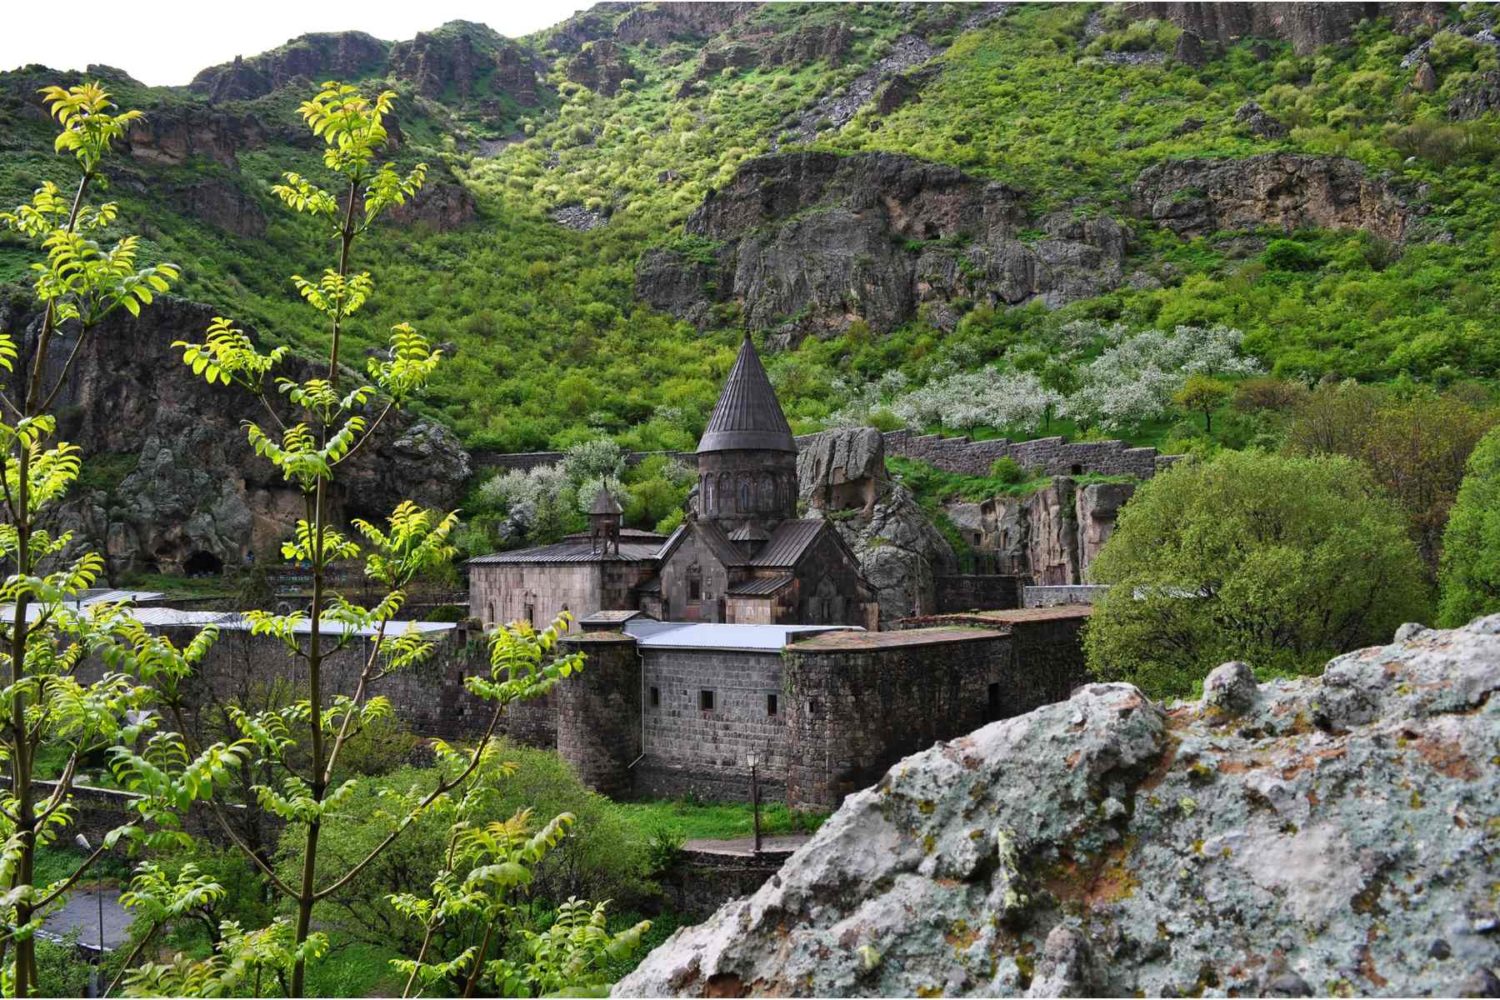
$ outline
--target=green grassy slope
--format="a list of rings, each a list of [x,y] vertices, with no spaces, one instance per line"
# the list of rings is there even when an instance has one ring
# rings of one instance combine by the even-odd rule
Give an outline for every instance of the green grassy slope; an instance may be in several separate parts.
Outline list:
[[[889,150],[946,162],[1027,190],[1037,208],[1122,214],[1139,171],[1167,157],[1234,156],[1277,150],[1346,155],[1391,174],[1422,211],[1418,239],[1396,248],[1360,234],[1298,233],[1311,266],[1293,271],[1267,265],[1258,242],[1223,237],[1186,241],[1136,221],[1129,269],[1150,280],[1058,311],[977,309],[951,334],[917,321],[882,338],[861,331],[805,344],[768,362],[797,429],[811,429],[841,404],[839,383],[900,369],[918,383],[941,365],[973,366],[1040,343],[1061,324],[1078,317],[1122,322],[1131,329],[1225,322],[1246,331],[1246,348],[1284,376],[1491,380],[1500,364],[1500,339],[1492,325],[1500,256],[1496,121],[1450,123],[1443,113],[1450,99],[1495,62],[1495,50],[1471,43],[1445,44],[1431,55],[1441,83],[1435,94],[1414,93],[1400,61],[1417,42],[1378,22],[1362,28],[1356,43],[1300,57],[1281,44],[1259,61],[1246,41],[1199,69],[1171,63],[1113,65],[1109,51],[1170,47],[1175,28],[1134,24],[1099,6],[1020,5],[997,22],[957,35],[919,99],[882,118],[867,110],[841,131],[819,134],[815,146],[836,151]],[[685,216],[746,159],[766,152],[794,115],[859,74],[909,28],[894,5],[853,8],[789,4],[760,10],[755,29],[773,32],[849,18],[854,38],[846,61],[723,71],[687,89],[701,42],[626,46],[636,77],[610,98],[565,81],[565,54],[547,48],[547,36],[526,40],[547,67],[548,94],[537,109],[512,109],[522,136],[490,156],[478,155],[476,141],[500,134],[463,105],[402,94],[403,160],[423,159],[471,188],[479,220],[455,232],[406,231],[363,260],[381,286],[354,335],[356,349],[378,343],[389,324],[405,319],[457,350],[426,406],[475,446],[514,449],[557,447],[605,433],[638,448],[687,448],[701,427],[732,357],[735,328],[698,332],[634,300],[634,264],[645,247],[679,239]],[[268,188],[282,169],[316,170],[315,155],[280,143],[238,156],[238,171],[202,161],[165,169],[125,163],[113,191],[125,206],[123,224],[147,233],[149,251],[185,265],[184,292],[256,325],[270,339],[312,346],[319,336],[294,308],[287,272],[314,267],[313,235],[272,206]],[[12,202],[53,169],[48,124],[24,113],[21,96],[52,76],[32,70],[0,78],[0,200]],[[204,178],[241,187],[264,206],[272,222],[265,239],[241,239],[163,207],[155,186]],[[1233,111],[1252,98],[1293,128],[1284,139],[1253,139],[1235,124]],[[294,133],[296,93],[222,107],[273,123],[276,134]],[[197,102],[185,93],[121,85],[121,100],[160,111]],[[586,233],[557,226],[546,213],[570,204],[609,214],[609,223]],[[0,239],[0,281],[22,277],[25,260]],[[1104,9],[1103,35],[1085,34],[1088,16]]]

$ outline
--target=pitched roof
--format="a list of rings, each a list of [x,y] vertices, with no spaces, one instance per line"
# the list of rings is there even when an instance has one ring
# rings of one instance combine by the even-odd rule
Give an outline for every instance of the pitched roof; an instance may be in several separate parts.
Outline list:
[[[765,450],[797,452],[796,444],[770,381],[750,339],[746,336],[697,449],[698,453],[729,450]]]
[[[764,547],[748,564],[754,566],[781,567],[794,567],[829,523],[820,519],[796,519],[781,522],[775,529],[770,540]]]
[[[770,540],[771,535],[757,524],[747,523],[729,533],[728,537],[731,542],[752,541],[761,542]]]
[[[727,594],[731,596],[754,596],[763,597],[773,595],[793,583],[794,577],[790,574],[779,574],[774,576],[763,578],[754,578],[735,583],[728,587]]]
[[[588,536],[573,536],[553,544],[474,557],[467,561],[470,565],[548,563],[631,562],[641,562],[654,560],[662,546],[658,535],[645,539],[627,537],[622,534],[617,554],[612,551],[605,553],[597,551]]]
[[[731,542],[723,530],[716,522],[705,520],[696,520],[691,523],[698,537],[721,564],[727,567],[744,565],[748,561],[741,551]]]

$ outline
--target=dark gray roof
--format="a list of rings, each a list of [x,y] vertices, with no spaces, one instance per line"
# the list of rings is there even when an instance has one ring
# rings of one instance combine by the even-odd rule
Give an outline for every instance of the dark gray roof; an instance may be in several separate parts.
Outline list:
[[[720,563],[726,567],[744,565],[748,560],[729,539],[723,530],[716,522],[705,520],[697,520],[692,523],[697,535]]]
[[[622,509],[607,488],[601,488],[597,493],[593,501],[590,511],[590,515],[617,515],[622,513]]]
[[[820,519],[798,519],[783,521],[777,526],[768,544],[748,563],[753,566],[794,567],[829,523]]]
[[[597,610],[577,620],[580,626],[617,625],[641,617],[650,617],[638,610],[625,610]]]
[[[772,536],[757,524],[747,523],[729,533],[728,537],[731,542],[752,541],[768,541]]]
[[[743,343],[697,449],[698,453],[729,450],[767,450],[797,452],[796,444],[770,381],[748,335]]]
[[[791,584],[795,578],[789,574],[779,574],[771,577],[745,580],[728,587],[727,594],[731,596],[770,596]]]
[[[596,551],[589,538],[575,536],[554,544],[475,557],[468,561],[470,565],[545,563],[636,562],[654,561],[662,544],[654,537],[648,540],[639,540],[622,536],[617,554],[613,551],[602,553]]]

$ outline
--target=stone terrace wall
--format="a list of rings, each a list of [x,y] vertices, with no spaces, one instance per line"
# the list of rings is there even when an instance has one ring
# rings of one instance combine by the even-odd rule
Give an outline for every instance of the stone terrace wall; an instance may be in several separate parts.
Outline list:
[[[787,730],[788,696],[783,692],[782,657],[776,652],[648,649],[642,652],[645,689],[645,756],[635,768],[635,794],[668,797],[691,795],[718,800],[747,800],[749,791],[749,770],[745,760],[753,750],[760,762],[758,772],[765,799],[782,797],[788,765]],[[714,709],[707,712],[700,707],[701,691],[713,691]],[[777,715],[768,715],[768,696],[777,698]],[[652,704],[651,689],[655,687],[657,704]]]
[[[1106,585],[1078,584],[1080,585],[1058,585],[1026,586],[1022,588],[1020,606],[1024,608],[1046,608],[1071,605],[1091,605],[1110,588]]]
[[[1049,437],[1017,442],[1001,439],[974,442],[968,438],[918,434],[907,429],[883,432],[886,454],[923,461],[948,471],[972,475],[987,475],[995,460],[1009,456],[1026,469],[1040,468],[1050,475],[1085,474],[1132,475],[1144,480],[1179,457],[1160,454],[1155,448],[1133,448],[1118,440],[1067,443],[1062,437]],[[475,470],[525,470],[562,461],[563,452],[502,453],[483,451],[471,455]],[[652,455],[666,454],[694,467],[697,455],[684,452],[631,452],[625,460],[633,465]],[[814,435],[803,435],[797,438],[799,448],[805,447]]]
[[[1177,456],[1161,456],[1155,448],[1130,447],[1118,440],[1067,443],[1061,436],[1014,442],[1004,439],[973,441],[966,437],[949,437],[916,434],[907,430],[885,432],[886,454],[919,460],[948,471],[968,475],[987,475],[996,460],[1009,456],[1025,469],[1040,469],[1050,475],[1089,474],[1129,475],[1144,479],[1176,460]]]
[[[848,794],[874,782],[895,761],[940,739],[956,738],[997,717],[996,697],[1006,684],[1011,660],[1011,637],[999,631],[948,629],[891,633],[832,633],[789,646],[784,654],[788,710],[790,766],[787,776],[787,801],[790,806],[833,808]]]
[[[955,574],[936,576],[937,606],[940,613],[980,609],[1009,609],[1019,607],[1022,588],[1022,578],[1011,575],[985,574]]]

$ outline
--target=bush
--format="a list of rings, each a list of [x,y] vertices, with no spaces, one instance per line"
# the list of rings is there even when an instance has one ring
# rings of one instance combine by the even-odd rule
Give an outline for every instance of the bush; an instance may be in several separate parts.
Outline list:
[[[1261,258],[1266,267],[1275,271],[1298,272],[1315,270],[1321,262],[1319,258],[1313,251],[1303,244],[1294,240],[1284,239],[1273,239],[1268,245]]]
[[[1013,458],[1006,456],[996,460],[990,467],[990,475],[1001,482],[1008,484],[1015,484],[1025,481],[1028,477],[1026,470]]]
[[[1120,514],[1117,530],[1090,569],[1093,581],[1113,586],[1096,608],[1085,639],[1090,669],[1101,678],[1130,680],[1157,697],[1193,695],[1207,671],[1225,660],[1245,659],[1264,677],[1315,671],[1332,655],[1388,638],[1401,622],[1423,619],[1430,609],[1420,561],[1401,514],[1358,463],[1343,457],[1291,458],[1255,452],[1223,452],[1206,463],[1181,463],[1143,484]]]
[[[1440,574],[1440,623],[1450,628],[1467,623],[1477,616],[1500,611],[1500,430],[1492,430],[1479,443],[1468,460],[1467,470],[1444,535]]]

